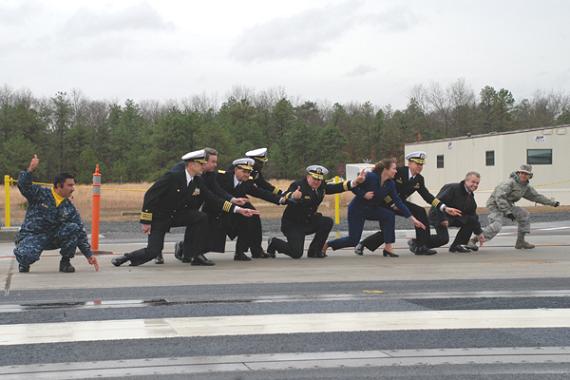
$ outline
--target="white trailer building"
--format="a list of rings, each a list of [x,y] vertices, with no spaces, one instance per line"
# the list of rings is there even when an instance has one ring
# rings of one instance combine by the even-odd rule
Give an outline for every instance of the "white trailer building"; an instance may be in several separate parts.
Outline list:
[[[466,172],[473,170],[481,173],[481,183],[476,195],[478,206],[485,206],[487,200],[496,185],[507,178],[510,173],[525,163],[532,164],[534,176],[530,183],[540,192],[559,201],[564,205],[570,205],[570,125],[558,126],[461,137],[405,144],[405,154],[418,150],[427,152],[427,157],[422,174],[426,179],[426,185],[435,196],[445,183],[462,181]],[[520,205],[528,206],[535,204],[521,200]],[[418,195],[414,193],[413,200],[422,203]]]

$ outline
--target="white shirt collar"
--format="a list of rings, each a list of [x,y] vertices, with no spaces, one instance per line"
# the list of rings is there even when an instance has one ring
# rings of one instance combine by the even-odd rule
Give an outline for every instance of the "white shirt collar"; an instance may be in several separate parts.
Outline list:
[[[234,174],[234,188],[238,186],[241,183]]]
[[[193,179],[193,178],[189,173],[187,169],[185,169],[185,170],[187,185],[188,186]]]
[[[411,169],[408,168],[409,174],[409,179],[413,179],[415,176],[412,174]]]

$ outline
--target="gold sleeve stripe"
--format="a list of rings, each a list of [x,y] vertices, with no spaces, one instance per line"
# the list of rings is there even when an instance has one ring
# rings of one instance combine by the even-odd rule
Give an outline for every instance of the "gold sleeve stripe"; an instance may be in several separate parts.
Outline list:
[[[223,174],[227,173],[226,172],[225,170],[218,170],[218,173]]]
[[[392,200],[391,195],[390,197],[389,195],[385,197],[384,200],[387,204],[388,203],[392,202]]]
[[[343,182],[343,188],[345,191],[349,190],[349,185],[350,181],[347,180]]]
[[[275,187],[272,192],[274,193],[272,194],[278,194],[280,191],[280,189],[276,187]]]
[[[224,212],[228,212],[229,213],[231,209],[232,205],[232,203],[228,201],[225,201],[223,205],[223,210]]]
[[[438,207],[438,205],[442,202],[438,199],[436,198],[431,202],[433,203],[431,203],[433,207]]]
[[[152,213],[146,212],[141,212],[140,216],[140,220],[147,221],[152,221]]]
[[[285,199],[289,199],[292,193],[290,192],[286,192],[288,193],[283,194],[283,196]]]

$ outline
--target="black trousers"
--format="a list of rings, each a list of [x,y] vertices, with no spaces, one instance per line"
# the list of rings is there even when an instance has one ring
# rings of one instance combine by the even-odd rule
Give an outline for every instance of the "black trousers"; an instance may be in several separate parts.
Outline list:
[[[155,223],[151,224],[151,232],[148,238],[147,247],[124,255],[129,259],[132,266],[136,266],[141,265],[153,259],[162,253],[164,246],[164,238],[170,227],[181,227],[186,226],[183,245],[184,245],[183,254],[184,258],[191,259],[206,252],[208,218],[206,214],[200,211],[191,209],[188,209],[178,212],[168,225],[161,223]]]
[[[304,244],[306,235],[315,234],[308,251],[310,253],[317,253],[321,251],[326,241],[333,226],[333,222],[332,218],[323,216],[319,214],[312,218],[310,222],[305,224],[293,224],[287,227],[283,232],[287,239],[287,241],[277,238],[272,238],[272,246],[279,252],[287,255],[295,259],[301,258],[304,250]]]
[[[468,216],[456,217],[448,216],[449,226],[452,227],[459,227],[459,230],[453,242],[450,246],[453,247],[459,245],[467,244],[474,230],[478,224],[478,216]],[[440,224],[435,226],[437,235],[432,237],[431,240],[430,248],[436,248],[444,245],[449,242],[449,237],[448,228]]]
[[[404,203],[408,208],[414,217],[424,224],[427,228],[424,230],[419,228],[415,228],[417,245],[419,246],[424,245],[429,247],[431,237],[428,216],[424,208],[408,201],[404,201]],[[364,239],[362,242],[363,246],[372,251],[374,251],[384,243],[383,231],[379,231]],[[402,216],[402,215],[399,211],[395,214]]]

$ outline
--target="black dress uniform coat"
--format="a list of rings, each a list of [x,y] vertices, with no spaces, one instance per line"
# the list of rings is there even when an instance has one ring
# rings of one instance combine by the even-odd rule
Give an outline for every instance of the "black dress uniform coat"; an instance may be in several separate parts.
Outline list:
[[[151,232],[148,238],[147,248],[124,255],[131,261],[131,265],[139,265],[151,260],[160,254],[163,248],[165,234],[173,227],[186,226],[184,241],[184,257],[188,259],[193,258],[207,251],[207,232],[208,224],[207,215],[199,210],[205,202],[213,209],[228,213],[233,212],[234,206],[229,202],[213,194],[205,184],[204,180],[199,176],[195,176],[188,186],[185,171],[170,171],[158,179],[145,193],[140,223],[151,225]]]
[[[350,180],[335,184],[322,182],[318,189],[313,190],[305,177],[290,184],[289,189],[282,195],[289,201],[281,219],[281,230],[288,240],[286,241],[276,238],[271,238],[271,245],[268,250],[274,250],[288,255],[293,258],[298,259],[303,255],[305,236],[311,234],[316,234],[309,247],[308,254],[309,257],[319,257],[333,225],[333,220],[317,212],[319,206],[322,202],[326,194],[332,194],[339,193],[352,189]],[[298,189],[303,193],[301,199],[295,200],[291,198],[292,193]]]
[[[252,177],[255,184],[260,188],[270,192],[277,195],[281,195],[283,193],[282,190],[276,187],[267,181],[264,177],[261,171],[254,168],[254,169],[251,173],[251,177]]]
[[[226,215],[217,208],[213,208],[208,204],[204,207],[204,211],[208,214],[210,227],[208,231],[209,237],[208,241],[209,245],[209,250],[217,252],[225,252],[225,245],[226,235],[233,239],[237,237],[236,248],[236,254],[245,252],[250,248],[254,256],[263,255],[261,244],[262,234],[260,217],[256,215],[246,218],[238,214],[234,214]],[[259,188],[254,182],[252,178],[239,184],[234,187],[234,168],[230,167],[228,171],[219,171],[216,175],[216,179],[222,190],[236,198],[242,198],[250,195],[267,201],[278,205],[281,197],[266,190]],[[250,202],[245,205],[239,207],[254,209]]]
[[[429,247],[430,243],[430,237],[429,222],[427,214],[424,208],[406,200],[410,196],[416,192],[429,204],[436,208],[440,204],[440,200],[432,195],[426,187],[424,178],[421,174],[417,174],[414,178],[410,178],[410,171],[408,166],[398,167],[394,179],[399,197],[409,209],[414,217],[420,221],[426,226],[425,230],[416,227],[416,235],[417,245]],[[383,233],[380,231],[363,240],[362,244],[372,251],[376,250],[383,242]],[[391,202],[385,205],[393,209],[395,205]]]
[[[474,194],[466,189],[464,181],[458,183],[452,183],[444,185],[436,197],[447,206],[459,209],[463,214],[460,216],[451,216],[434,207],[430,210],[430,221],[436,227],[437,237],[432,237],[432,247],[438,247],[445,244],[449,241],[448,228],[441,225],[442,221],[448,221],[450,226],[459,227],[460,229],[455,240],[451,245],[467,244],[472,233],[479,235],[482,231],[477,212],[477,204],[474,197]]]

